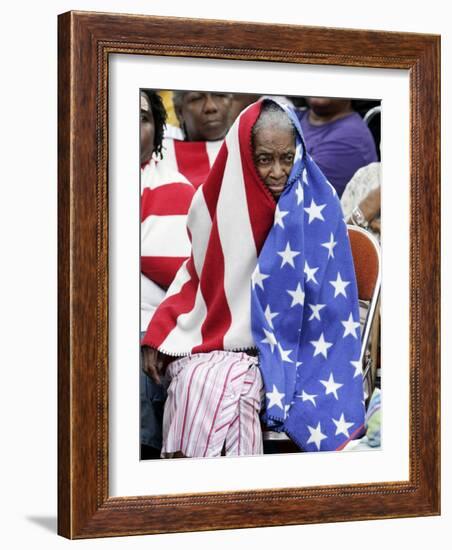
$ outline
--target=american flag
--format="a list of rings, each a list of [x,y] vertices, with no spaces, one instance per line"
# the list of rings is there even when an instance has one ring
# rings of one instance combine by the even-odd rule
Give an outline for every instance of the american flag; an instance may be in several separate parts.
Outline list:
[[[192,184],[182,175],[174,171],[165,162],[152,159],[141,168],[141,272],[149,279],[163,288],[167,288],[171,283],[181,265],[190,255],[191,245],[186,230],[187,215],[195,190]],[[172,239],[167,239],[170,234]]]
[[[159,162],[172,170],[181,174],[196,188],[205,182],[210,169],[214,162],[222,144],[222,140],[216,141],[186,141],[175,139],[165,138],[163,144],[163,159]]]
[[[192,251],[189,259],[183,263],[167,292],[165,299],[156,311],[149,325],[142,344],[153,347],[169,355],[176,356],[219,350],[241,351],[256,347],[251,332],[250,304],[251,300],[251,276],[256,266],[258,254],[272,225],[276,205],[256,172],[251,149],[251,130],[259,115],[262,104],[256,103],[247,108],[232,126],[222,145],[205,183],[198,188],[193,198],[187,219],[187,228],[192,244]]]
[[[252,302],[251,313],[253,337],[259,350],[259,364],[264,380],[266,396],[265,422],[273,430],[286,432],[301,448],[310,451],[336,450],[341,448],[350,440],[362,434],[364,422],[364,404],[362,375],[359,361],[361,345],[357,288],[347,229],[335,191],[306,152],[298,119],[290,108],[281,105],[286,111],[297,131],[296,157],[287,185],[277,204],[272,228],[259,255],[258,262],[252,278]]]

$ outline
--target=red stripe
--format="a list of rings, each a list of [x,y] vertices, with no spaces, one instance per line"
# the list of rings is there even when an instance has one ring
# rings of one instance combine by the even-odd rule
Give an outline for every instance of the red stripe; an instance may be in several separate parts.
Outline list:
[[[164,300],[155,313],[150,322],[146,333],[142,341],[142,345],[146,345],[155,348],[159,348],[170,332],[173,330],[177,323],[177,319],[180,314],[186,313],[192,310],[194,305],[199,281],[194,266],[192,257],[187,263],[187,269],[191,279],[183,285],[180,292]]]
[[[243,175],[252,230],[258,255],[273,223],[276,204],[271,194],[266,188],[256,170],[253,158],[252,145],[249,138],[253,127],[260,113],[262,101],[249,108],[247,112],[247,116],[241,118],[239,128],[239,139],[242,162]]]
[[[165,289],[168,288],[174,279],[177,272],[183,263],[188,258],[180,257],[168,257],[150,256],[152,257],[142,256],[141,259],[141,272],[147,276],[151,280]]]
[[[142,223],[149,215],[186,215],[189,209],[195,190],[191,185],[180,183],[173,183],[160,186],[154,189],[144,188],[141,198],[141,219]]]
[[[197,188],[205,181],[210,169],[210,161],[207,152],[207,147],[206,142],[190,142],[174,140],[174,148],[178,170],[182,174]]]
[[[228,151],[225,143],[223,143],[217,156],[214,165],[213,165],[205,184],[202,189],[202,191],[206,205],[209,211],[211,219],[215,219],[217,203],[222,183],[226,163],[228,156]]]
[[[201,277],[200,284],[201,291],[207,308],[207,314],[201,328],[202,342],[199,346],[194,347],[192,351],[194,353],[219,349],[223,349],[223,339],[232,322],[232,318],[224,288],[224,278],[225,264],[216,218],[212,227],[211,234],[203,267],[203,272],[209,273],[209,278],[205,277]]]

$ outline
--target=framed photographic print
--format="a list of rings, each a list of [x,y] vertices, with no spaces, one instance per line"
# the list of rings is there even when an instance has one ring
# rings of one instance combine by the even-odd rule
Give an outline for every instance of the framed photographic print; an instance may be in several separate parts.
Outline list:
[[[439,36],[81,12],[68,12],[59,19],[59,534],[75,538],[266,526],[439,514]],[[355,120],[363,133],[355,146],[362,162],[347,173],[340,167],[344,151],[323,149],[332,122],[347,134],[347,124]],[[164,428],[157,445],[142,423],[152,393],[165,376],[168,395],[156,423]],[[378,173],[378,208],[369,216],[363,178],[352,185],[352,176],[372,164]],[[364,296],[380,323],[359,333],[358,299]],[[381,235],[381,244],[363,251],[357,242],[369,227]],[[207,355],[215,383],[191,386]],[[337,302],[349,308],[336,310],[341,334],[333,340],[325,319],[334,317]],[[381,414],[381,444],[370,434],[370,412]],[[375,249],[382,276],[375,276],[371,291],[366,286]],[[278,276],[284,284],[284,300],[270,289]],[[278,357],[284,382],[280,382],[270,357]],[[264,263],[270,242],[277,264]],[[354,265],[356,284],[346,277],[346,265]],[[308,371],[312,362],[317,386],[310,386]],[[362,412],[362,423],[349,408],[351,402]],[[346,395],[346,377],[356,391]],[[306,410],[313,414],[300,428]],[[324,234],[317,231],[322,222],[329,230]],[[347,302],[356,287],[354,306]],[[265,371],[266,353],[272,367]],[[303,216],[291,216],[297,206]]]

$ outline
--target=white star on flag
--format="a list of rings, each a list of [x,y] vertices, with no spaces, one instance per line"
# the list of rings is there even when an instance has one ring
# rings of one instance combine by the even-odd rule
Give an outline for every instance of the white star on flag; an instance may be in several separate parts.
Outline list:
[[[333,233],[331,233],[330,236],[330,241],[328,242],[323,243],[320,245],[328,249],[328,258],[332,257],[333,259],[334,257],[334,248],[337,244],[333,237]]]
[[[303,306],[304,302],[305,294],[301,288],[301,286],[299,282],[295,290],[287,290],[287,294],[288,292],[292,297],[292,302],[290,307],[294,307],[295,305],[299,305]]]
[[[355,372],[353,378],[355,378],[361,374],[362,374],[362,366],[361,361],[357,360],[359,361],[350,361],[350,364],[355,368]]]
[[[310,341],[310,342],[314,347],[315,348],[313,356],[314,357],[319,354],[322,354],[327,360],[327,354],[328,350],[333,344],[328,342],[324,340],[324,339],[323,331],[320,336],[319,340],[315,341]]]
[[[274,219],[274,225],[278,225],[282,228],[284,229],[285,227],[283,222],[283,218],[289,214],[289,211],[282,211],[280,210],[278,204],[276,207]]]
[[[265,319],[266,317],[267,322],[272,329],[274,329],[272,321],[272,319],[278,315],[280,314],[278,312],[272,313],[269,305],[267,305],[267,306],[264,313]]]
[[[332,420],[336,426],[336,431],[335,435],[343,434],[344,435],[348,438],[350,437],[348,429],[355,424],[352,422],[346,422],[344,416],[342,412],[340,419],[336,421],[333,417]]]
[[[341,293],[344,297],[348,297],[347,296],[345,289],[350,283],[350,281],[343,281],[339,272],[336,280],[334,281],[329,281],[331,285],[335,288],[335,292],[334,297],[336,298]]]
[[[303,182],[309,185],[308,179],[307,176],[307,170],[308,169],[304,168],[302,176]]]
[[[316,219],[318,219],[322,221],[325,221],[321,212],[326,206],[326,204],[321,205],[317,205],[313,199],[312,198],[310,208],[304,208],[304,209],[309,215],[309,220],[308,222],[309,224]]]
[[[307,277],[306,283],[312,280],[314,283],[318,284],[318,282],[315,277],[315,273],[317,272],[319,268],[318,267],[312,268],[309,265],[307,261],[305,261],[304,273],[308,276]]]
[[[293,258],[300,254],[300,252],[291,250],[289,241],[286,246],[286,247],[284,251],[277,252],[277,254],[281,256],[282,258],[281,268],[286,264],[288,264],[295,268],[295,266]]]
[[[321,383],[324,385],[325,389],[325,395],[327,395],[331,393],[335,396],[336,400],[338,400],[337,391],[339,388],[343,386],[343,384],[336,383],[334,380],[333,374],[331,372],[328,380],[320,380],[320,384]]]
[[[265,334],[266,338],[260,341],[263,343],[266,343],[270,345],[272,353],[273,353],[275,345],[277,345],[277,342],[275,337],[273,333],[269,331],[268,331],[264,328],[263,330]]]
[[[300,183],[299,181],[297,187],[295,191],[297,198],[297,205],[299,206],[304,200],[304,192],[303,188]]]
[[[344,339],[347,335],[351,335],[355,338],[357,338],[356,329],[360,326],[360,322],[354,322],[353,317],[351,312],[348,320],[345,321],[341,321],[341,322],[345,328],[343,337]]]
[[[268,408],[269,409],[274,406],[277,406],[283,410],[282,399],[285,395],[284,393],[280,393],[275,385],[273,383],[273,387],[272,392],[267,392],[265,396],[269,399]]]
[[[291,354],[293,350],[284,350],[280,344],[278,342],[277,346],[280,352],[282,361],[285,362],[293,363],[293,360],[289,358],[290,352]]]
[[[307,441],[307,444],[311,443],[315,443],[317,450],[320,450],[321,442],[322,440],[327,438],[327,436],[321,432],[321,427],[320,422],[319,422],[316,428],[310,427],[312,426],[307,426],[310,432],[310,437]]]
[[[318,396],[314,394],[309,394],[303,390],[301,396],[297,396],[297,397],[301,398],[303,402],[310,401],[315,407],[316,405],[315,398]]]
[[[320,314],[320,310],[327,306],[325,305],[327,304],[315,304],[317,305],[312,304],[308,304],[312,311],[312,313],[308,320],[310,321],[314,319],[314,318],[319,320],[320,321],[321,321]]]
[[[260,287],[263,291],[264,290],[263,281],[269,277],[269,275],[264,274],[260,272],[259,265],[257,265],[253,273],[252,278],[252,282],[253,290],[254,290],[256,285]]]

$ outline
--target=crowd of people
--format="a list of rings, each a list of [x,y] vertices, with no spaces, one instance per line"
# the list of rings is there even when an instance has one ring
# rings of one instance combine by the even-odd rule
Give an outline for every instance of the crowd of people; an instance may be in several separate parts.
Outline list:
[[[346,222],[350,222],[379,232],[380,195],[376,146],[370,131],[348,99],[307,98],[304,110],[296,107],[290,98],[211,92],[141,90],[141,328],[140,423],[141,459],[263,454],[263,430],[286,433],[301,451],[339,450],[365,433],[365,403],[361,371],[354,366],[361,355],[358,296]]]

